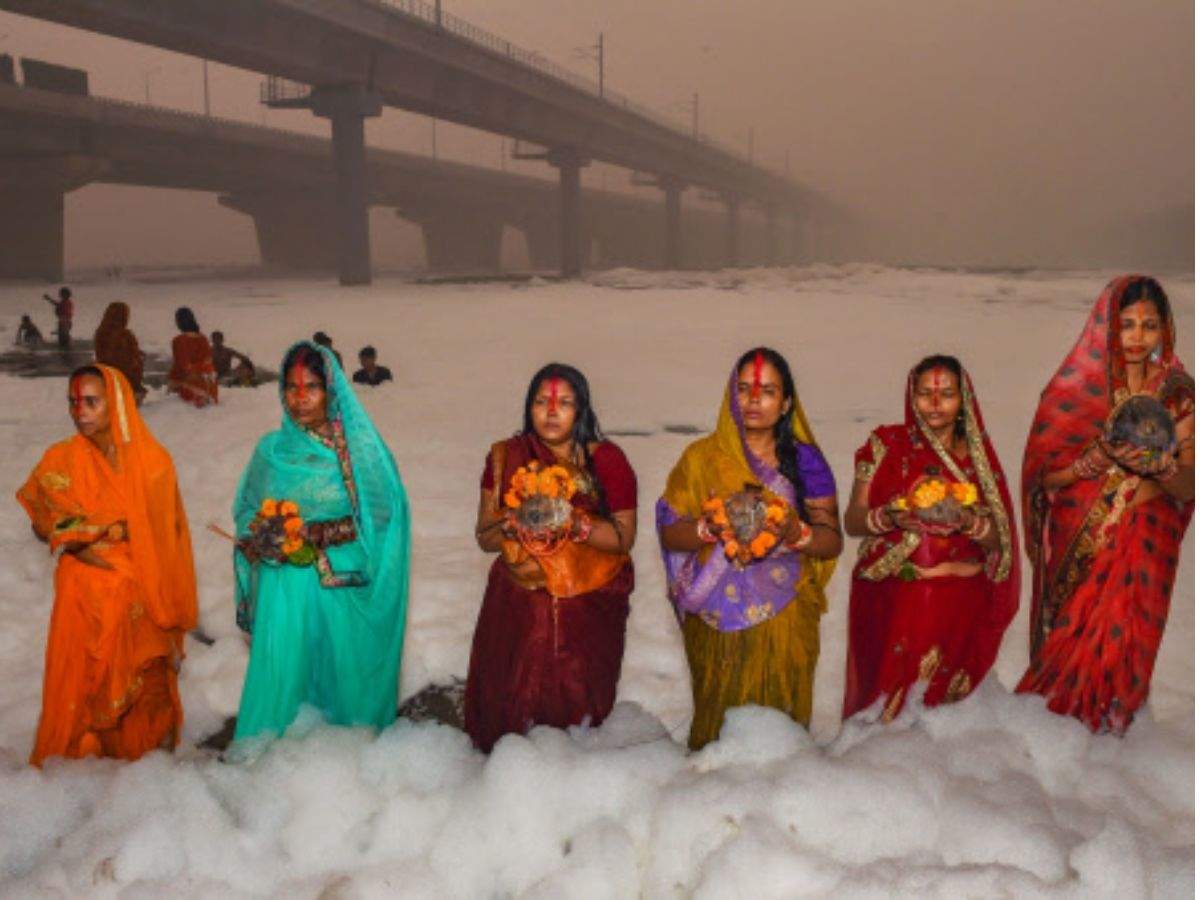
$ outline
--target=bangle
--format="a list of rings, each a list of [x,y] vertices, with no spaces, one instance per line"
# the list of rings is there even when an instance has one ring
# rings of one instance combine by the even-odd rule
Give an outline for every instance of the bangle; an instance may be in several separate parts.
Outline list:
[[[1106,466],[1102,463],[1095,462],[1089,458],[1090,447],[1077,457],[1071,465],[1071,471],[1077,480],[1083,480],[1095,478],[1105,470]]]
[[[1168,456],[1166,465],[1163,470],[1153,476],[1154,480],[1161,482],[1168,481],[1178,473],[1180,467],[1177,457],[1173,456]]]
[[[704,543],[716,543],[718,539],[709,529],[707,519],[703,517],[696,519],[696,533],[698,538]]]
[[[585,514],[580,514],[576,520],[575,533],[572,540],[582,543],[587,541],[593,529],[593,523],[590,517]]]
[[[990,517],[976,514],[975,522],[971,526],[966,533],[969,538],[976,541],[982,541],[990,534],[992,523]]]
[[[869,510],[866,519],[866,524],[867,528],[872,534],[879,535],[883,534],[891,530],[894,526],[894,520],[891,520],[891,514],[890,509],[886,506],[879,506]]]
[[[784,548],[790,551],[797,552],[810,544],[813,537],[813,532],[812,527],[801,521],[801,536],[794,541],[784,543]]]

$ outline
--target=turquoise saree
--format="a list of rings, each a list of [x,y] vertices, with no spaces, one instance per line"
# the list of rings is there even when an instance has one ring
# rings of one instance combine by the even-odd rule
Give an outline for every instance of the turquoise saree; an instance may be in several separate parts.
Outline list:
[[[234,740],[283,734],[304,704],[314,707],[332,724],[385,727],[396,719],[399,668],[405,627],[409,571],[410,525],[407,497],[394,460],[330,352],[311,343],[325,361],[329,420],[333,423],[333,437],[320,436],[297,425],[285,410],[280,428],[263,436],[242,476],[232,511],[238,534],[243,539],[264,499],[295,501],[305,523],[333,525],[341,536],[338,543],[325,549],[328,566],[299,566],[267,560],[251,561],[240,548],[233,552],[238,625],[251,636],[251,647]],[[281,405],[284,373],[280,366]]]

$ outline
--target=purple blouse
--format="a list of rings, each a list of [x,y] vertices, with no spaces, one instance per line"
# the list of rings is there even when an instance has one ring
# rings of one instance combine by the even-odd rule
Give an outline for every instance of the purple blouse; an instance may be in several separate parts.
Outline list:
[[[801,562],[799,554],[778,544],[767,556],[742,568],[732,565],[716,546],[702,565],[699,553],[675,552],[663,548],[669,595],[681,620],[686,613],[698,615],[711,627],[721,631],[736,631],[752,627],[777,615],[794,599]],[[832,472],[819,449],[815,445],[797,444],[798,469],[806,500],[836,495],[836,483]],[[752,458],[751,466],[771,490],[793,503],[796,499],[791,484],[776,471]],[[660,530],[685,516],[660,498],[656,505],[656,524]]]

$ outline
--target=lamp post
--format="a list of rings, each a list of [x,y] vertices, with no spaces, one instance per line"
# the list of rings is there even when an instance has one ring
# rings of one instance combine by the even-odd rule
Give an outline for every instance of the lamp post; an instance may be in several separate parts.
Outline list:
[[[583,47],[575,48],[573,54],[575,58],[596,60],[598,68],[598,82],[599,88],[598,93],[600,97],[604,98],[605,69],[604,52],[604,37],[602,31],[598,37],[597,43]]]
[[[144,80],[144,86],[145,102],[148,106],[151,101],[150,83],[151,75],[155,74],[161,71],[162,66],[155,66],[143,72]]]

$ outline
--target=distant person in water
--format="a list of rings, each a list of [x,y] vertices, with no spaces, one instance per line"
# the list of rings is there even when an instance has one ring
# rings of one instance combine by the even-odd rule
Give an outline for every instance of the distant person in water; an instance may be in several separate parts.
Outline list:
[[[94,335],[94,353],[96,362],[116,368],[126,376],[138,404],[142,402],[147,392],[142,382],[145,356],[140,350],[136,337],[129,328],[130,308],[125,302],[117,301],[109,304],[105,311],[101,322]]]
[[[358,384],[377,386],[384,382],[393,380],[392,374],[388,368],[377,364],[377,356],[376,349],[372,346],[367,346],[360,349],[359,356],[361,368],[353,374],[353,381]]]
[[[58,346],[63,349],[68,349],[70,345],[70,336],[73,318],[73,309],[72,292],[68,287],[64,286],[59,289],[59,300],[55,300],[46,293],[43,297],[54,309],[57,321],[57,330]]]
[[[218,402],[218,388],[211,345],[201,332],[192,310],[182,306],[175,312],[175,322],[181,333],[172,340],[172,366],[168,376],[168,390],[176,393],[185,401],[197,407],[201,407]]]
[[[332,340],[324,331],[318,331],[313,334],[312,339],[313,343],[317,344],[327,349],[332,353],[340,368],[344,370],[344,364],[342,356],[338,350],[334,349]]]
[[[212,354],[213,364],[219,384],[231,386],[253,386],[255,373],[254,365],[248,357],[225,344],[223,332],[214,330],[211,335]]]
[[[22,315],[20,323],[16,332],[14,344],[29,349],[35,349],[43,344],[43,337],[40,331],[33,322],[29,315]]]

